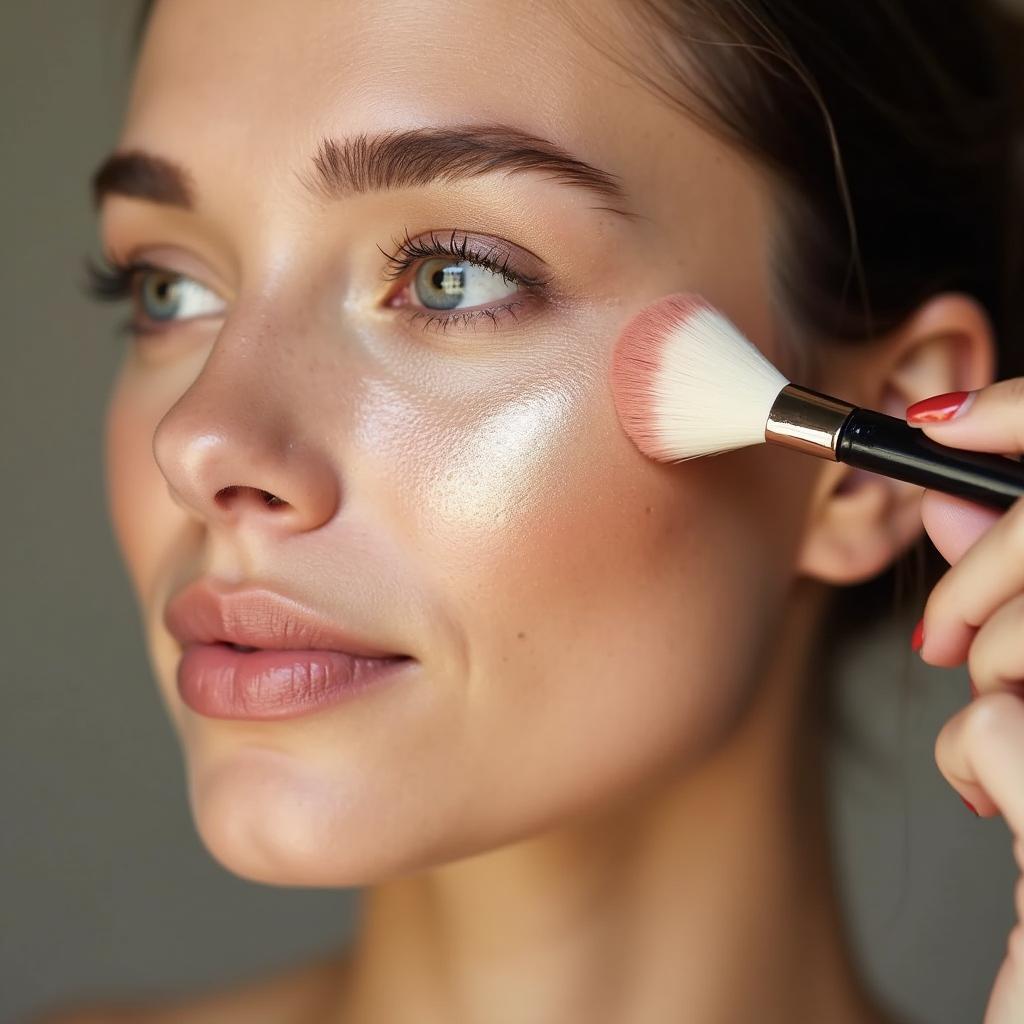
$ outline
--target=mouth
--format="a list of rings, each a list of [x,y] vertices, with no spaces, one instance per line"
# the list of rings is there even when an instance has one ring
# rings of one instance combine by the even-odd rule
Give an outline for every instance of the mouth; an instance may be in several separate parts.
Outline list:
[[[343,652],[358,658],[388,658],[397,653],[353,631],[317,610],[269,589],[249,588],[223,591],[200,580],[179,591],[168,603],[164,612],[164,625],[185,649],[193,644],[203,644],[242,653],[295,649]]]
[[[293,718],[366,696],[388,684],[413,679],[418,660],[410,655],[396,653],[297,600],[265,588],[235,588],[226,591],[201,579],[178,592],[166,605],[163,624],[182,646],[177,673],[178,691],[184,703],[194,711],[207,717],[258,720]]]
[[[291,649],[287,648],[260,647],[241,644],[223,640],[213,642],[211,646],[226,648],[241,653],[269,652],[280,653]],[[363,657],[368,661],[395,661],[412,660],[412,656],[399,654],[385,655],[377,657]],[[325,648],[321,650],[332,650]]]
[[[366,695],[390,681],[397,684],[417,661],[408,654],[382,657],[355,655],[336,650],[256,647],[222,640],[212,642],[188,644],[183,650],[177,669],[178,692],[184,703],[193,711],[210,718],[235,719],[255,721],[289,719],[321,711]]]

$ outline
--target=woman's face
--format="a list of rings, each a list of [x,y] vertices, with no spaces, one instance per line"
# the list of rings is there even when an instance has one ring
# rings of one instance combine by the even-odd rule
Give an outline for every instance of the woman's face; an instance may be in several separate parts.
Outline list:
[[[671,467],[645,460],[618,426],[607,372],[618,331],[637,310],[670,291],[696,291],[718,306],[775,356],[767,271],[770,196],[760,175],[712,137],[654,98],[581,34],[561,5],[452,0],[436,15],[402,0],[325,0],[284,7],[276,0],[178,0],[156,5],[118,151],[143,151],[184,168],[186,193],[156,176],[115,179],[101,213],[104,248],[116,261],[143,260],[187,278],[169,294],[157,276],[135,305],[146,332],[129,341],[109,402],[106,451],[112,520],[141,608],[159,690],[184,748],[192,807],[202,841],[224,866],[245,877],[284,885],[360,885],[474,853],[609,810],[616,802],[688,769],[727,734],[750,701],[786,600],[812,473],[799,460],[762,449]],[[307,604],[366,643],[416,659],[388,680],[336,705],[287,719],[255,721],[209,717],[184,704],[175,682],[181,646],[162,621],[169,598],[199,577],[229,586],[267,587]],[[432,239],[504,265],[506,274],[470,262],[443,279],[459,258],[429,255]],[[631,38],[611,3],[587,5],[590,29]],[[339,171],[376,156],[377,165],[331,183],[319,179],[315,158]],[[555,150],[604,172],[604,178],[553,164]],[[523,145],[514,131],[548,141]]]

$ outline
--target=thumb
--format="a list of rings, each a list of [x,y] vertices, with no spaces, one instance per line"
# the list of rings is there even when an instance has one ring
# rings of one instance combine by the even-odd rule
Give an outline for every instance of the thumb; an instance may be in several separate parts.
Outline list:
[[[926,532],[939,552],[951,565],[956,563],[981,535],[1001,517],[1000,512],[961,498],[957,498],[934,490],[925,490],[921,505],[921,516]]]

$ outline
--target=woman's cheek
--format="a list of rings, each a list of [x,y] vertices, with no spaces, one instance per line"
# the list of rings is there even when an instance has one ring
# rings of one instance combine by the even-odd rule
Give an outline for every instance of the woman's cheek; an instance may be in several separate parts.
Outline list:
[[[767,579],[753,549],[736,540],[749,529],[749,499],[738,504],[728,483],[744,463],[725,473],[710,462],[681,469],[654,464],[638,452],[622,431],[601,373],[549,371],[538,379],[481,400],[426,407],[411,401],[377,402],[396,417],[374,431],[379,468],[402,466],[390,479],[393,493],[378,496],[422,580],[463,636],[465,677],[448,681],[464,699],[472,695],[470,740],[478,749],[477,770],[482,776],[492,769],[511,802],[520,794],[524,824],[543,809],[559,814],[650,772],[654,765],[693,757],[719,734],[740,700],[734,681],[744,678],[756,624],[744,618],[751,590]],[[536,786],[545,788],[550,802],[536,804]],[[612,756],[595,765],[599,749]]]

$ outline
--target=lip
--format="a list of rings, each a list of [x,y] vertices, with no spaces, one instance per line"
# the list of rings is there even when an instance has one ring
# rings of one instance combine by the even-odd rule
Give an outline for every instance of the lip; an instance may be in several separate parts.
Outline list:
[[[164,615],[164,623],[170,633],[185,647],[194,644],[232,643],[264,649],[287,650],[312,649],[340,651],[356,657],[385,658],[400,656],[399,652],[384,650],[339,627],[321,614],[297,601],[265,588],[251,588],[227,591],[216,590],[206,581],[197,581],[180,591],[168,602]]]
[[[205,717],[254,721],[290,719],[332,707],[398,675],[401,669],[417,663],[409,657],[365,658],[338,651],[310,650],[263,650],[247,653],[218,644],[192,644],[184,652],[178,666],[177,682],[179,695],[189,708]]]
[[[176,594],[165,608],[164,621],[168,630],[184,647],[177,669],[178,692],[186,706],[207,717],[252,720],[276,720],[296,717],[329,707],[361,693],[374,684],[392,678],[402,668],[416,664],[413,657],[383,650],[339,627],[305,605],[265,588],[219,591],[204,581],[195,582]],[[250,652],[237,651],[230,643],[259,648]]]

